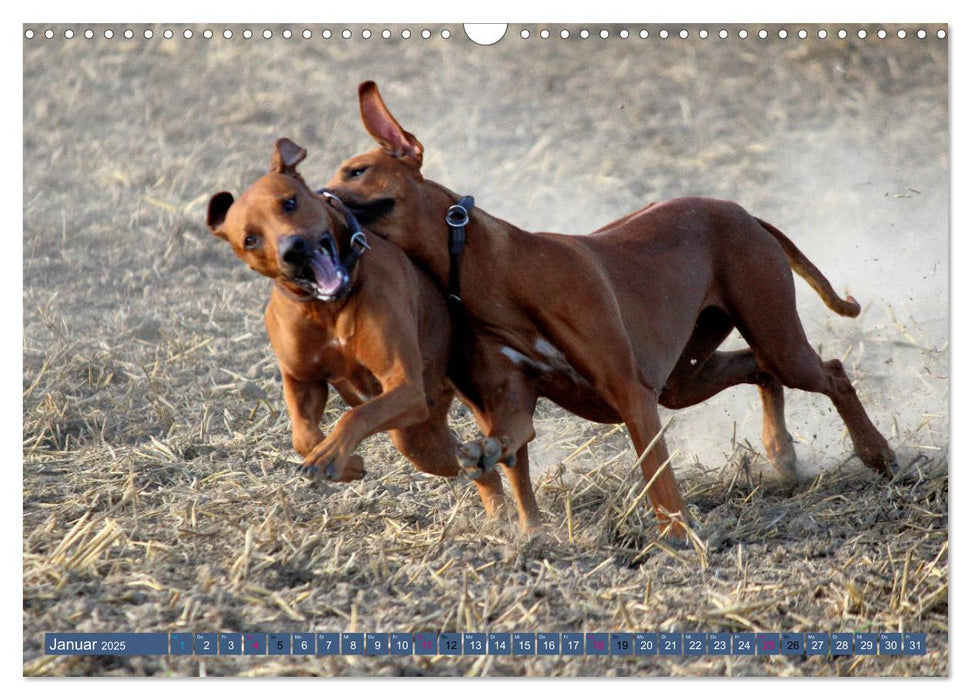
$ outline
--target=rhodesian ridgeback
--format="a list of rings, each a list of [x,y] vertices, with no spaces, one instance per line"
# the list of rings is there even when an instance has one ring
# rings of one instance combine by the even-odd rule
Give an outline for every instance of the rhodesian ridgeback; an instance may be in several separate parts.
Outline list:
[[[397,448],[423,472],[448,477],[459,475],[463,450],[447,427],[447,414],[455,392],[445,376],[450,351],[451,327],[443,296],[426,275],[417,270],[399,248],[379,238],[366,236],[350,212],[334,197],[313,192],[295,169],[307,152],[286,138],[276,142],[269,173],[257,180],[237,201],[228,191],[215,194],[208,205],[207,224],[215,235],[229,242],[237,256],[254,270],[274,281],[265,315],[266,327],[281,370],[285,401],[291,418],[293,446],[304,459],[299,471],[309,477],[348,482],[363,477],[363,462],[353,452],[367,436],[386,430]],[[467,473],[474,478],[486,510],[494,514],[502,499],[502,485],[497,471],[481,468],[478,460]],[[325,437],[319,425],[328,399],[330,384],[352,408],[341,416],[330,435]]]
[[[782,475],[794,477],[796,456],[785,424],[783,386],[829,396],[845,423],[856,452],[865,465],[887,476],[895,467],[895,454],[867,415],[839,360],[822,361],[808,342],[796,310],[793,270],[807,281],[832,311],[844,316],[857,316],[861,306],[851,297],[842,300],[822,274],[781,231],[730,202],[698,198],[681,198],[650,205],[585,236],[526,232],[477,208],[470,213],[459,288],[454,290],[477,348],[478,382],[493,392],[485,400],[494,407],[484,433],[504,444],[503,464],[510,467],[524,524],[537,521],[524,447],[534,436],[532,416],[537,396],[544,396],[582,417],[601,422],[623,422],[628,428],[661,528],[682,536],[683,505],[661,433],[658,405],[676,409],[698,403],[727,388],[742,383],[757,385],[764,406],[763,441],[767,457]],[[460,199],[453,191],[422,177],[423,145],[391,116],[373,81],[358,88],[363,124],[380,148],[346,160],[328,185],[373,233],[397,244],[445,290],[459,262],[447,245],[446,213]],[[730,352],[716,350],[735,327],[750,349]]]

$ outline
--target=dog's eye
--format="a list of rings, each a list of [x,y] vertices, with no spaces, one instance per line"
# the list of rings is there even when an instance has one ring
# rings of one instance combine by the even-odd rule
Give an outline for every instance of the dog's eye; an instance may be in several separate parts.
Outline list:
[[[362,166],[364,167],[353,168],[349,169],[346,174],[348,179],[353,179],[361,176],[368,168],[368,166]]]
[[[248,234],[244,239],[244,247],[249,250],[252,250],[259,247],[261,241],[260,237],[254,234]]]
[[[283,201],[282,207],[285,213],[291,213],[297,209],[297,199],[295,195]]]

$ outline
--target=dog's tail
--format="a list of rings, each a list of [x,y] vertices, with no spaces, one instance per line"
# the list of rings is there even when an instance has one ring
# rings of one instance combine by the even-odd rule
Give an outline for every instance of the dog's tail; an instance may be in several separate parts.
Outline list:
[[[788,258],[791,268],[797,273],[816,291],[828,308],[843,316],[854,317],[858,316],[861,310],[860,304],[850,295],[845,300],[837,294],[830,283],[813,263],[799,250],[793,242],[778,229],[772,225],[760,219],[755,220],[778,241]]]

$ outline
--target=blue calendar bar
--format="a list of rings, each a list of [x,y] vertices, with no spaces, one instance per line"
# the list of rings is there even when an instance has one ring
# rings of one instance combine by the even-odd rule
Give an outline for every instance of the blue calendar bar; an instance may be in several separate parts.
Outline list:
[[[634,654],[634,650],[633,635],[629,633],[614,633],[610,635],[610,643],[611,655],[616,656],[628,656]]]
[[[561,655],[580,656],[584,655],[584,633],[562,633],[561,638]]]
[[[903,635],[899,633],[880,633],[879,638],[879,654],[894,656],[903,654]]]
[[[735,633],[733,636],[733,655],[746,656],[751,655],[755,655],[756,651],[756,641],[755,634],[751,633]]]
[[[732,635],[729,633],[708,633],[708,654],[714,656],[731,655],[732,651]]]
[[[669,656],[680,656],[683,652],[683,634],[679,632],[675,633],[665,633],[663,632],[659,634],[659,651],[660,655]]]
[[[365,636],[365,650],[367,655],[378,656],[387,655],[389,652],[389,634],[385,633],[367,633]]]
[[[777,633],[760,633],[756,636],[757,644],[757,655],[777,655],[781,653],[781,635]]]
[[[926,654],[926,633],[904,633],[903,638],[903,655],[921,655]]]
[[[586,633],[586,655],[608,655],[610,650],[608,634],[603,633]]]
[[[507,656],[512,654],[512,635],[508,633],[488,633],[488,655],[496,655]]]
[[[414,639],[414,653],[418,655],[435,655],[439,652],[437,646],[438,638],[437,633],[431,632],[420,632],[415,634]]]
[[[853,655],[853,633],[834,633],[830,635],[830,652],[832,656],[849,656]]]
[[[195,655],[209,656],[218,654],[218,635],[214,633],[197,633],[193,635],[194,643],[194,651]]]
[[[878,647],[878,635],[874,633],[856,633],[854,641],[856,655],[877,655]]]
[[[399,633],[394,632],[206,633],[183,632],[161,633],[72,633],[50,632],[44,634],[44,648],[47,655],[91,655],[114,656],[191,655],[258,656],[279,655],[408,656],[412,655],[589,656],[775,656],[868,656],[885,657],[922,655],[927,653],[927,634],[914,632],[807,632],[803,633],[741,632],[732,633],[682,632],[491,632],[487,633],[435,632]]]
[[[340,655],[340,634],[336,633],[317,633],[316,638],[316,655]]]
[[[791,655],[800,656],[805,654],[805,645],[803,635],[794,633],[782,633],[781,638],[782,649],[781,652],[784,655]]]
[[[364,637],[364,633],[341,633],[340,637],[341,645],[341,655],[364,655],[365,651]]]
[[[829,635],[826,633],[814,632],[806,633],[806,652],[807,656],[811,656],[820,655],[825,656],[829,654]]]

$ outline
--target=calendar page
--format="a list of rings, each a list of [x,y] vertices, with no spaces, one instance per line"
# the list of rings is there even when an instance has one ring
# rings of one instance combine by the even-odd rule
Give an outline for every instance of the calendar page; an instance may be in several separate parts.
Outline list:
[[[23,672],[24,676],[936,677],[949,675],[950,238],[949,25],[945,23],[650,23],[556,23],[329,22],[324,8],[309,23],[23,23],[23,516]]]

